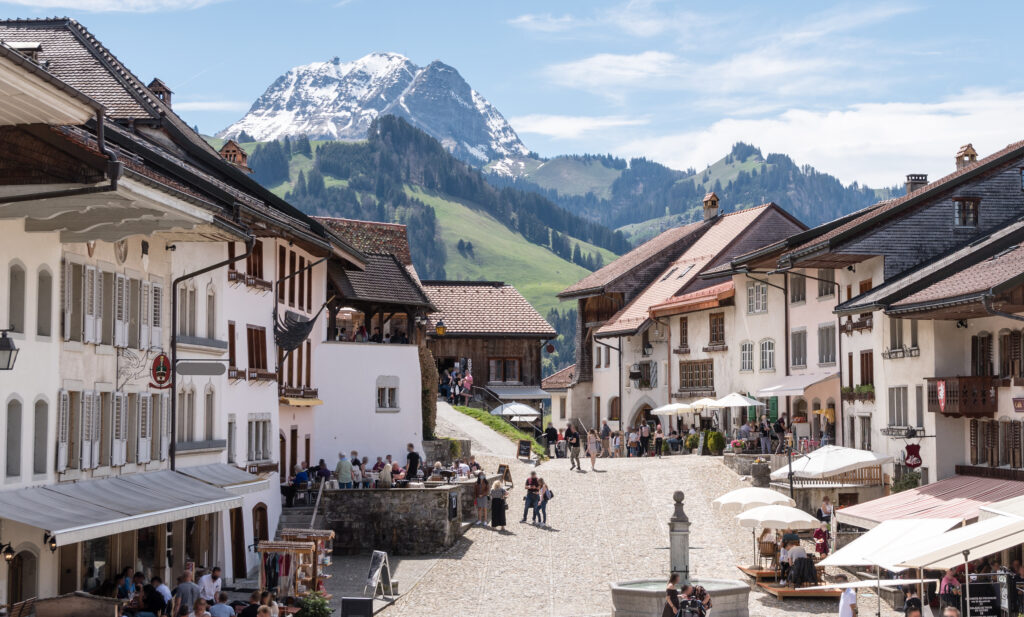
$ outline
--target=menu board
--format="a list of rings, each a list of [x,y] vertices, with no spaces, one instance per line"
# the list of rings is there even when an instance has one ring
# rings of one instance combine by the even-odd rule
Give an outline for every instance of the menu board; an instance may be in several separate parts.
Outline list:
[[[1007,578],[1005,574],[991,575],[979,575],[971,574],[968,586],[969,604],[969,614],[973,617],[1008,617],[1009,611],[1009,602],[1007,584]]]
[[[517,458],[524,458],[529,459],[531,456],[531,444],[530,440],[524,440],[518,440]]]
[[[513,481],[511,473],[508,464],[499,464],[497,473],[499,480],[510,485],[513,485]]]
[[[383,583],[384,587],[390,592],[391,581],[390,572],[388,564],[387,553],[383,551],[373,551],[371,558],[370,568],[366,584],[366,588],[370,588],[375,596],[379,584]]]

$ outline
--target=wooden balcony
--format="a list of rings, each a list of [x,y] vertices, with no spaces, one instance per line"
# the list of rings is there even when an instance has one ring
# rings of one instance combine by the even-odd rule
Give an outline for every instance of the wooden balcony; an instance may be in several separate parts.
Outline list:
[[[313,399],[318,398],[318,389],[316,388],[302,386],[300,387],[279,386],[279,396],[291,398],[300,398]]]
[[[269,370],[251,368],[247,370],[247,379],[250,381],[277,381],[277,373]]]
[[[851,318],[847,318],[849,319],[841,325],[840,331],[845,334],[850,335],[855,332],[870,331],[873,326],[873,320],[871,316],[862,316],[855,321]]]
[[[928,411],[952,417],[991,418],[997,412],[997,395],[998,379],[990,376],[974,377],[964,376],[940,377],[927,378]],[[939,390],[941,386],[944,390],[944,403],[940,404]]]
[[[245,275],[245,284],[250,287],[254,288],[258,290],[267,292],[272,291],[273,287],[271,282],[253,276]]]
[[[242,272],[235,270],[227,270],[227,278],[229,283],[245,283],[245,276]]]
[[[233,366],[229,366],[227,370],[228,379],[235,381],[242,380],[246,380],[246,371]]]

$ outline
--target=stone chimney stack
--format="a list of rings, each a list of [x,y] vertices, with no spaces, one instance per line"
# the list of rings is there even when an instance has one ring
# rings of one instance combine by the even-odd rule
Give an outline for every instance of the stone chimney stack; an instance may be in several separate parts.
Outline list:
[[[167,107],[171,107],[171,98],[172,92],[168,86],[158,78],[154,78],[147,87],[154,95],[158,99],[164,103]]]
[[[715,192],[708,192],[703,199],[703,220],[707,221],[718,216],[719,204],[719,199]]]
[[[977,161],[977,153],[972,144],[968,143],[960,148],[956,154],[956,169],[959,170]]]
[[[905,187],[906,193],[909,194],[927,185],[928,181],[927,174],[909,174],[906,176]]]

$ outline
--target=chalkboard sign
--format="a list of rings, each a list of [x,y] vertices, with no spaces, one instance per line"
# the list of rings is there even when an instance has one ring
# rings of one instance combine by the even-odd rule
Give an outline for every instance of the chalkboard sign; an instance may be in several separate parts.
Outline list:
[[[499,464],[497,474],[499,480],[511,486],[514,485],[511,473],[508,464]]]
[[[531,444],[530,440],[518,440],[517,458],[524,458],[529,459],[531,456]]]
[[[372,551],[369,573],[364,590],[364,595],[367,589],[372,589],[371,598],[376,596],[378,587],[382,586],[390,595],[391,587],[391,577],[387,553],[383,551]]]
[[[1007,617],[1009,613],[1007,579],[1006,575],[976,575],[972,574],[968,585],[970,613],[971,617]]]
[[[448,520],[454,520],[458,518],[459,500],[459,494],[456,490],[448,493]]]

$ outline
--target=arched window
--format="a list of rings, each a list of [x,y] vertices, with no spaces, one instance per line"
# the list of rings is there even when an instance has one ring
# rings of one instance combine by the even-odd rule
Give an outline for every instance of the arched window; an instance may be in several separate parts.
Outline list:
[[[7,403],[6,424],[6,470],[5,475],[9,478],[21,476],[21,442],[22,404],[20,400],[12,399]]]
[[[48,422],[48,403],[43,400],[37,400],[34,406],[33,458],[33,474],[45,474],[47,471],[48,449],[48,440],[47,436]]]
[[[36,325],[37,325],[37,335],[42,336],[51,336],[52,330],[52,276],[50,272],[46,270],[40,270],[37,277],[37,283],[38,289]]]
[[[216,339],[216,304],[215,293],[213,285],[208,285],[206,303],[206,335],[208,339]]]
[[[754,345],[752,342],[746,341],[741,344],[741,364],[740,371],[753,371],[754,364],[753,361]]]
[[[254,506],[252,513],[253,515],[253,540],[256,542],[269,539],[269,530],[267,512],[267,506],[261,502]]]
[[[774,341],[770,339],[766,339],[760,343],[760,371],[775,370],[775,345]]]
[[[4,328],[10,327],[14,332],[25,333],[25,292],[26,282],[25,270],[23,266],[17,263],[12,263],[9,269],[9,295],[8,318],[7,323],[3,324]]]
[[[205,392],[204,411],[204,440],[213,440],[215,429],[215,408],[214,403],[215,397],[213,387],[207,387]]]

